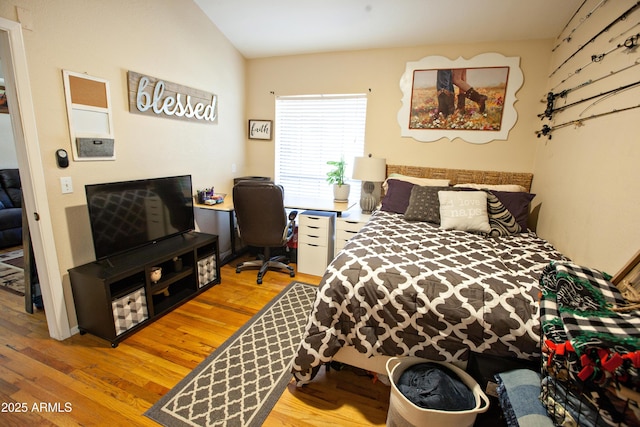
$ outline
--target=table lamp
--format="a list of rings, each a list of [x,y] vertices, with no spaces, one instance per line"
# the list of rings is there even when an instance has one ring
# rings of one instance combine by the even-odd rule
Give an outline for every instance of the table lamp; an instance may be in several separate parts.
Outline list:
[[[363,186],[363,192],[361,193],[360,204],[362,213],[369,214],[373,211],[376,206],[376,199],[373,194],[374,186],[374,182],[380,182],[384,181],[386,173],[386,159],[382,158],[374,158],[370,153],[367,157],[358,157],[354,158],[353,179],[364,181]]]

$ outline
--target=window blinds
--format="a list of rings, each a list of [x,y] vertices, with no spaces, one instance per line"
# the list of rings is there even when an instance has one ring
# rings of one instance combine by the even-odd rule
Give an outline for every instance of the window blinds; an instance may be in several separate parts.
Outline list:
[[[281,96],[276,98],[275,142],[276,148],[275,182],[283,186],[287,195],[295,197],[333,197],[332,188],[326,181],[326,173],[333,168],[326,161],[346,159],[346,183],[351,184],[350,200],[359,200],[361,183],[351,180],[354,157],[363,156],[367,98],[365,94],[345,95]]]

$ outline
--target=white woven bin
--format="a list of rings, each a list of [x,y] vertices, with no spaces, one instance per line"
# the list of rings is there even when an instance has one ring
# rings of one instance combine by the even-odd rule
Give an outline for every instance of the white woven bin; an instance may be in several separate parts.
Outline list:
[[[198,260],[198,284],[200,288],[208,284],[216,279],[217,270],[216,267],[216,259],[214,255]]]
[[[387,416],[386,427],[416,427],[423,426],[436,427],[440,426],[447,427],[470,427],[474,424],[477,414],[485,412],[489,407],[489,400],[479,385],[471,376],[461,369],[449,363],[437,362],[415,357],[393,357],[388,360],[386,366],[387,372],[391,382],[391,390],[388,415]],[[423,408],[416,405],[406,398],[397,387],[397,383],[404,370],[418,363],[433,363],[441,365],[453,371],[470,389],[474,396],[476,404],[473,409],[461,411],[448,411]]]

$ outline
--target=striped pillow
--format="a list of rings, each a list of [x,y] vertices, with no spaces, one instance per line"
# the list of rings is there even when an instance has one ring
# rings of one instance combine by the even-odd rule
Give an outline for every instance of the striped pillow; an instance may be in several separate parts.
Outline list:
[[[489,219],[490,230],[489,235],[493,237],[507,236],[514,234],[521,233],[522,229],[515,218],[497,197],[487,190],[487,211]]]

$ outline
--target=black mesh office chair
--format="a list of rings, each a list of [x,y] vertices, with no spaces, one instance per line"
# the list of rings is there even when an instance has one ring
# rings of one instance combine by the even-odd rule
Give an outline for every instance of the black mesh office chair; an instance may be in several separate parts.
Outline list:
[[[235,272],[239,273],[246,269],[259,269],[257,277],[257,283],[262,284],[262,279],[267,270],[278,270],[289,273],[290,277],[295,277],[295,270],[286,264],[289,260],[284,256],[269,257],[271,248],[279,248],[285,246],[288,240],[292,237],[293,229],[290,224],[295,218],[297,212],[293,211],[289,216],[288,223],[283,199],[284,193],[282,187],[268,181],[253,181],[247,180],[236,183],[233,188],[233,202],[236,215],[239,234],[247,245],[264,248],[264,252],[259,256],[259,260],[244,262],[237,265]]]

